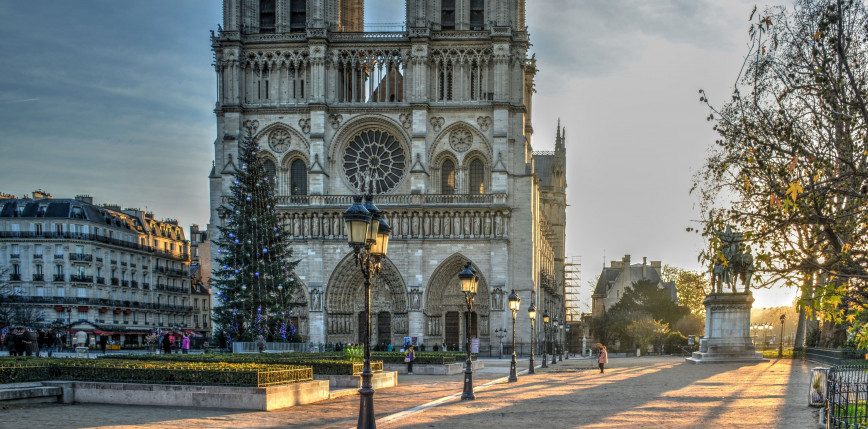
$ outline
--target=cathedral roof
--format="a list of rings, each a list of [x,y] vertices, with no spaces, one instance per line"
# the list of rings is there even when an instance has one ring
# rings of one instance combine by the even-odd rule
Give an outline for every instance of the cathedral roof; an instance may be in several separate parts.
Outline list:
[[[534,152],[534,163],[536,172],[539,179],[540,186],[545,187],[550,186],[551,180],[551,172],[554,161],[554,154],[547,152]]]

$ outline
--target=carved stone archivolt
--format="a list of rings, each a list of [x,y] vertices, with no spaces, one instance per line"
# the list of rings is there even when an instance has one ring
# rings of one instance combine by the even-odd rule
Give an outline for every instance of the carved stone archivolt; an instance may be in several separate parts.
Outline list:
[[[426,287],[425,311],[426,317],[426,332],[432,336],[437,336],[441,330],[442,318],[445,313],[452,311],[462,313],[467,311],[465,297],[460,288],[458,275],[463,268],[465,263],[472,260],[457,252],[446,259],[434,270]],[[478,331],[481,338],[488,338],[488,317],[490,309],[490,294],[484,272],[474,264],[475,269],[480,277],[477,294],[474,304],[474,312],[480,316],[478,327]]]
[[[325,307],[327,323],[327,341],[358,342],[358,316],[364,309],[364,296],[363,277],[355,262],[353,254],[349,254],[338,265],[332,273],[325,294]],[[409,297],[406,284],[394,264],[388,258],[382,261],[382,268],[380,274],[371,279],[371,286],[372,308],[379,309],[390,309],[392,313],[407,313],[409,306]],[[394,319],[392,332],[396,332],[394,324]]]
[[[463,165],[468,157],[474,154],[479,154],[488,168],[490,168],[493,157],[491,146],[485,136],[475,127],[465,122],[459,122],[451,124],[439,133],[428,150],[427,159],[434,160],[440,159],[445,152],[453,153],[458,160],[459,164]]]
[[[281,128],[277,128],[270,132],[268,138],[268,142],[269,146],[273,151],[277,153],[281,153],[286,152],[289,148],[292,141],[290,133],[285,129]]]

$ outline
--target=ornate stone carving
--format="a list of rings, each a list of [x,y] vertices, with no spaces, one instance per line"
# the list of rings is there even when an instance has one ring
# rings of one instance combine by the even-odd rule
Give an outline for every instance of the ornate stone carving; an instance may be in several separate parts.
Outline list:
[[[473,135],[468,129],[464,128],[455,128],[450,134],[450,145],[455,151],[460,152],[465,152],[470,149],[473,143]]]
[[[413,288],[410,293],[410,310],[420,310],[422,307],[422,292],[417,288]]]
[[[402,125],[405,129],[410,129],[412,126],[412,114],[408,113],[404,113],[400,114],[399,119]]]
[[[300,119],[298,123],[299,125],[300,130],[305,134],[310,134],[311,130],[310,121],[310,119]]]
[[[311,288],[309,292],[310,292],[311,302],[310,307],[310,311],[322,311],[322,291],[318,288]]]
[[[338,129],[340,126],[343,120],[343,116],[340,114],[333,114],[329,115],[329,123],[333,128],[334,129]]]
[[[494,310],[503,311],[503,299],[504,293],[502,288],[498,287],[494,289],[491,296],[492,298],[492,309]]]
[[[291,143],[291,136],[289,132],[285,129],[281,128],[277,128],[272,131],[269,135],[268,140],[269,147],[274,151],[278,153],[286,152],[289,148]]]
[[[477,123],[480,129],[484,132],[488,131],[492,121],[492,118],[487,116],[483,117],[484,116],[481,116],[477,118]]]
[[[248,130],[250,134],[254,134],[259,127],[259,121],[257,120],[245,120],[243,124],[243,127]]]
[[[440,132],[442,128],[445,123],[445,119],[442,117],[433,117],[430,119],[430,123],[434,132]]]

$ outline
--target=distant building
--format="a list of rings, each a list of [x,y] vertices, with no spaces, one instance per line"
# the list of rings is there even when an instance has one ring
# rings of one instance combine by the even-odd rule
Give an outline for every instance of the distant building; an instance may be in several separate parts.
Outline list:
[[[78,196],[74,199],[53,199],[42,191],[33,193],[33,198],[0,198],[0,269],[8,269],[8,275],[4,278],[13,290],[10,306],[32,316],[27,320],[14,319],[8,322],[40,326],[53,324],[99,335],[107,335],[118,344],[141,344],[144,335],[157,328],[189,331],[196,326],[190,322],[194,312],[191,299],[190,244],[185,238],[183,230],[174,220],[156,220],[153,214],[136,209],[123,209],[115,205],[94,205],[91,196]]]
[[[592,314],[594,318],[604,315],[606,311],[619,302],[626,289],[635,283],[644,280],[657,283],[659,287],[665,289],[667,294],[673,301],[677,301],[677,292],[675,282],[663,282],[661,274],[662,266],[660,261],[647,262],[647,258],[643,258],[642,264],[631,264],[630,255],[625,255],[621,261],[612,261],[610,267],[604,267],[600,275],[592,297]]]
[[[192,328],[206,332],[205,337],[210,337],[211,295],[210,280],[211,276],[210,247],[207,230],[200,230],[198,225],[193,224],[190,228],[190,249],[191,261],[190,268],[192,279],[192,301],[193,305]]]

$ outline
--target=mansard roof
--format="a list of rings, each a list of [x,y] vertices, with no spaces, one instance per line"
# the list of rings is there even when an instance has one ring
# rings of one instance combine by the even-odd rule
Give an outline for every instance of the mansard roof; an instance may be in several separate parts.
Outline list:
[[[539,185],[542,187],[550,186],[551,182],[551,172],[555,154],[548,152],[534,152],[534,163],[536,172],[539,179]]]
[[[629,267],[633,279],[642,279],[661,284],[666,291],[667,294],[673,301],[677,299],[677,291],[675,281],[663,282],[657,270],[646,265],[645,274],[643,277],[643,264],[634,264]],[[604,267],[599,278],[593,294],[604,297],[608,295],[611,286],[615,284],[622,273],[623,267]]]

